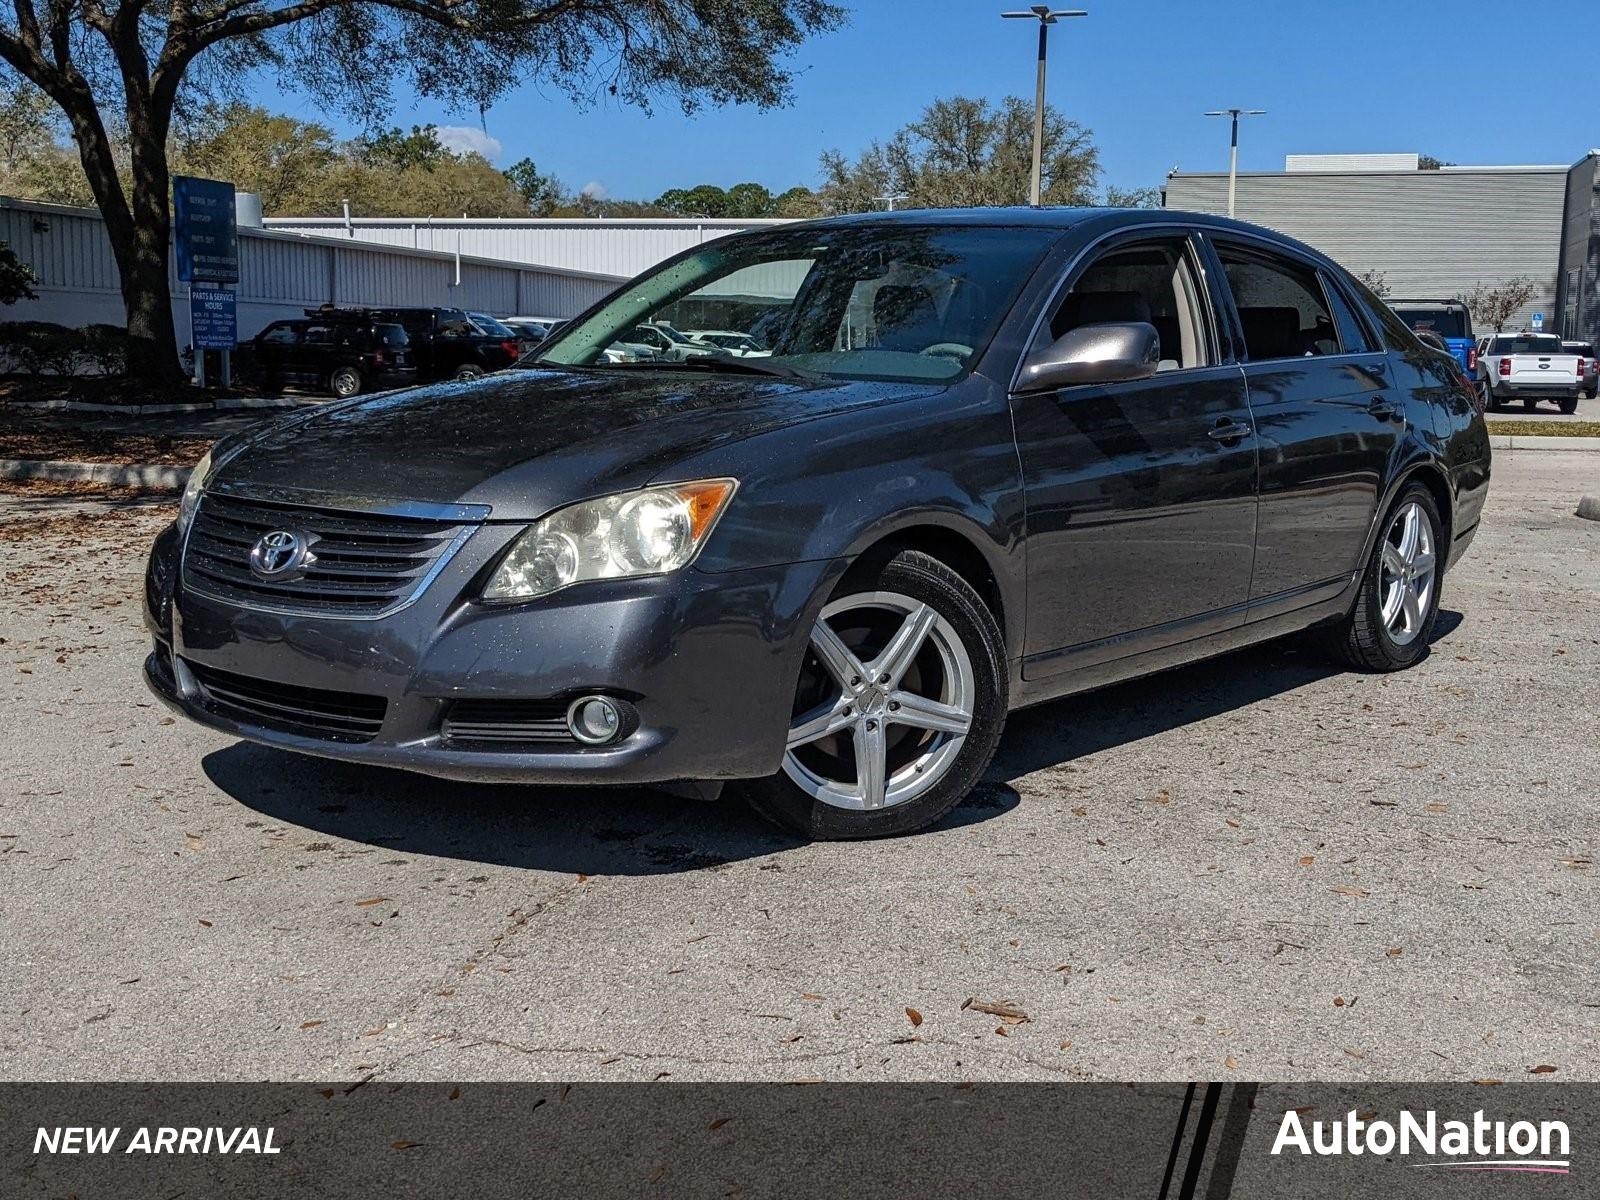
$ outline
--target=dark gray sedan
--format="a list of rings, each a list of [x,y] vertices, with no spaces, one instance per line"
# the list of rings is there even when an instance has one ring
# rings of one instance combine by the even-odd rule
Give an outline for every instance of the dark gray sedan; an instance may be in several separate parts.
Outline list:
[[[1357,670],[1403,669],[1425,653],[1444,577],[1475,534],[1489,481],[1489,444],[1470,382],[1344,271],[1307,247],[1242,223],[1173,212],[1011,209],[894,213],[797,224],[715,241],[661,265],[575,320],[517,371],[327,406],[220,442],[195,471],[176,522],[157,539],[147,577],[150,687],[172,706],[213,728],[287,749],[457,778],[531,783],[664,784],[710,797],[737,780],[765,815],[811,837],[849,838],[908,832],[939,820],[983,775],[1009,711],[1301,630]],[[604,349],[641,322],[762,329],[771,356],[607,364]]]

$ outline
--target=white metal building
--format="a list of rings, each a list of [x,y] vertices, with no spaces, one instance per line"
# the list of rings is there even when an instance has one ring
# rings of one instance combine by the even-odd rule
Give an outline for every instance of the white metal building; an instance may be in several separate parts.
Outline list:
[[[1398,298],[1449,298],[1464,295],[1480,283],[1492,286],[1521,275],[1535,280],[1536,295],[1513,320],[1512,327],[1527,324],[1535,312],[1544,314],[1547,328],[1555,329],[1568,166],[1448,167],[1436,170],[1415,169],[1415,156],[1293,156],[1285,172],[1241,173],[1237,180],[1236,217],[1290,234],[1327,254],[1355,273],[1381,272],[1391,295]],[[1173,172],[1165,182],[1166,207],[1221,215],[1227,212],[1228,174]],[[1396,158],[1409,158],[1413,165],[1396,168]]]
[[[479,257],[286,232],[239,226],[238,334],[248,339],[273,320],[303,315],[303,309],[327,303],[346,305],[446,305],[506,315],[572,316],[615,289],[621,277],[595,272],[485,260]],[[117,270],[103,222],[97,210],[0,199],[0,237],[38,274],[37,300],[23,300],[5,311],[7,320],[43,320],[77,328],[90,323],[125,323]],[[169,257],[169,278],[180,345],[188,331],[188,290],[177,278],[175,263]]]
[[[270,230],[464,255],[508,263],[528,264],[628,278],[685,249],[743,230],[785,224],[783,219],[734,220],[686,218],[596,219],[529,218],[344,218],[268,217],[264,223]]]

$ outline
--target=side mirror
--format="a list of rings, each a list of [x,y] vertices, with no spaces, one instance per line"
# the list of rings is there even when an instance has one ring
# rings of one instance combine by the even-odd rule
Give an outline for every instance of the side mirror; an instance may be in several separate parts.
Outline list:
[[[1441,335],[1429,330],[1414,331],[1419,340],[1429,347],[1444,353],[1449,353],[1449,347]]]
[[[1156,374],[1160,359],[1160,338],[1154,326],[1144,321],[1085,325],[1068,331],[1049,345],[1033,352],[1025,361],[1016,386],[1018,393],[1048,391],[1070,386],[1135,381]]]

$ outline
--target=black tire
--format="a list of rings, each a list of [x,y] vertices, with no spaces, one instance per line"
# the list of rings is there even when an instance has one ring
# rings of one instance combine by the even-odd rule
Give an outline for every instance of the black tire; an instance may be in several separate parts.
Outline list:
[[[454,380],[463,381],[476,379],[482,377],[485,373],[484,369],[476,364],[468,363],[459,367],[453,376]]]
[[[1485,402],[1485,410],[1491,412],[1499,411],[1501,405],[1500,400],[1495,393],[1491,384],[1486,380],[1481,384]]]
[[[1357,600],[1349,616],[1324,634],[1323,647],[1335,660],[1352,669],[1367,672],[1387,672],[1405,669],[1419,661],[1428,651],[1429,637],[1437,614],[1442,587],[1446,549],[1442,535],[1443,526],[1432,494],[1424,484],[1414,482],[1404,488],[1384,516],[1361,580]],[[1408,644],[1397,644],[1382,617],[1381,560],[1389,529],[1397,513],[1415,501],[1430,520],[1435,557],[1435,573],[1427,610],[1423,615],[1420,631]]]
[[[329,378],[329,388],[337,398],[343,399],[358,395],[363,387],[363,380],[359,371],[353,367],[345,366],[334,369]]]
[[[742,785],[747,799],[758,813],[789,831],[815,840],[847,840],[902,835],[930,826],[956,807],[978,782],[993,756],[1004,726],[1008,702],[1008,681],[1004,644],[995,617],[971,586],[942,562],[922,552],[903,551],[877,563],[858,564],[834,592],[833,600],[868,592],[893,592],[928,605],[947,621],[970,659],[975,682],[972,719],[964,741],[937,783],[913,798],[875,810],[855,810],[834,806],[812,796],[783,772]],[[804,679],[797,682],[797,702],[803,693]]]
[[[1576,395],[1568,397],[1563,397],[1559,403],[1559,408],[1562,413],[1568,415],[1574,414],[1577,409],[1579,397]]]
[[[1585,390],[1584,395],[1590,399],[1595,399],[1600,393],[1600,385],[1591,385]]]
[[[1531,412],[1536,410],[1538,401],[1536,397],[1529,396],[1523,398],[1523,406],[1525,411]]]

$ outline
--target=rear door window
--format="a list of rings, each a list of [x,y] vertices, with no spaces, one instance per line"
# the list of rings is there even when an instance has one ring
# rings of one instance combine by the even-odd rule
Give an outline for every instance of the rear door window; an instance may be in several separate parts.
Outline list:
[[[1239,317],[1250,361],[1257,361],[1330,355],[1342,352],[1339,335],[1316,269],[1287,258],[1219,241],[1217,247]]]
[[[1365,328],[1345,298],[1336,280],[1324,274],[1323,278],[1324,292],[1330,305],[1342,348],[1345,353],[1371,353],[1374,348]]]

